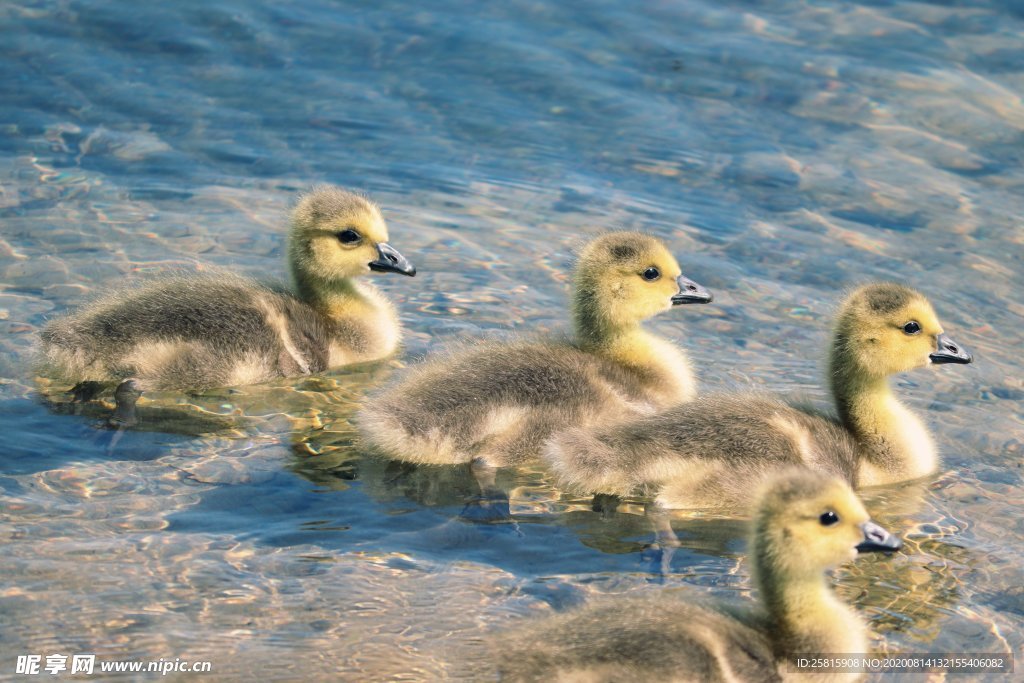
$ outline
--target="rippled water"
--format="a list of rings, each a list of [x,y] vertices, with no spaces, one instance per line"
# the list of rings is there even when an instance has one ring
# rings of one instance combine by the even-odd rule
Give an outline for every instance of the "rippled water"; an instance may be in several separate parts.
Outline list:
[[[589,501],[559,495],[540,471],[502,472],[498,481],[510,490],[514,524],[474,524],[462,512],[474,489],[464,472],[412,470],[364,459],[353,448],[350,418],[365,391],[445,340],[562,327],[571,252],[582,240],[612,226],[641,229],[664,237],[691,276],[714,290],[715,305],[666,313],[652,326],[687,345],[708,388],[755,384],[820,397],[818,361],[832,306],[845,286],[874,278],[899,279],[930,294],[950,335],[975,352],[975,364],[900,377],[899,394],[926,416],[944,453],[943,471],[927,482],[873,492],[866,499],[875,516],[909,540],[905,553],[863,561],[836,574],[840,592],[870,618],[881,648],[896,652],[1013,652],[1024,667],[1024,519],[1021,515],[1023,281],[1024,15],[1015,3],[975,2],[960,8],[912,3],[652,2],[377,3],[200,1],[167,3],[8,0],[0,6],[0,427],[5,437],[0,459],[0,678],[13,677],[16,654],[95,653],[103,659],[210,659],[215,678],[479,679],[491,675],[483,635],[518,619],[572,606],[597,593],[650,591],[751,597],[741,521],[674,519],[683,547],[660,557],[638,501],[607,517],[590,511]],[[113,446],[99,407],[73,415],[56,387],[35,381],[30,363],[35,334],[47,319],[120,281],[165,270],[227,266],[252,275],[281,274],[284,214],[296,191],[319,180],[368,190],[384,207],[395,243],[421,270],[416,280],[378,279],[398,304],[409,334],[399,359],[318,377],[201,395],[150,395],[139,408],[145,425]]]

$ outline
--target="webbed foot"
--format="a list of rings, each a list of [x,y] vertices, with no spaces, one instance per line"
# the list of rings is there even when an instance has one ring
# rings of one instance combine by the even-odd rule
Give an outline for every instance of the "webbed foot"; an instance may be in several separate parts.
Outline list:
[[[671,574],[671,563],[674,555],[679,545],[664,545],[657,543],[652,543],[645,546],[641,552],[641,564],[646,567],[648,572],[655,577],[656,582],[660,583],[664,582],[665,578]]]
[[[89,402],[95,398],[104,388],[104,383],[96,381],[82,381],[75,385],[68,393],[72,395],[73,402],[77,404]]]
[[[591,507],[592,511],[599,513],[605,518],[612,517],[616,514],[618,507],[621,502],[620,497],[614,494],[595,493],[593,497]]]
[[[647,503],[645,507],[645,515],[650,523],[655,535],[654,542],[646,546],[641,554],[641,562],[650,567],[651,573],[657,575],[662,581],[671,571],[671,561],[676,551],[681,544],[671,524],[671,518],[668,512],[656,503]]]
[[[511,520],[510,503],[507,493],[497,488],[492,488],[483,491],[480,495],[473,498],[468,501],[460,514],[461,518],[469,521],[483,523],[503,522]]]
[[[136,414],[136,403],[143,393],[137,381],[129,378],[117,386],[114,394],[116,406],[114,413],[108,421],[111,426],[121,429],[136,425],[138,421]]]

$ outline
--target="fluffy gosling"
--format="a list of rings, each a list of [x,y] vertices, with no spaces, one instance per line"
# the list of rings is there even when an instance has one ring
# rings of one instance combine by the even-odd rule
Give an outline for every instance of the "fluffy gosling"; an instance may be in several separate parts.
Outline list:
[[[356,419],[365,444],[378,453],[397,460],[434,464],[472,463],[488,467],[512,465],[536,456],[544,440],[556,429],[651,411],[694,398],[697,385],[686,353],[666,340],[643,329],[642,321],[679,304],[708,303],[712,297],[705,289],[684,277],[678,264],[659,239],[632,232],[614,232],[593,240],[583,250],[575,271],[572,300],[573,336],[567,339],[484,344],[443,356],[409,370],[399,382],[368,401]]]
[[[758,496],[748,550],[762,606],[758,608],[716,603],[703,605],[658,593],[648,597],[603,600],[598,604],[539,623],[532,622],[512,635],[500,636],[494,640],[503,681],[586,681],[590,683],[629,681],[758,682],[786,680],[793,661],[800,655],[868,653],[868,629],[859,615],[833,595],[825,572],[863,552],[899,550],[902,542],[871,521],[859,500],[842,480],[801,469],[773,477]],[[817,681],[853,681],[862,677],[856,672],[797,677]]]
[[[838,415],[829,415],[764,394],[714,394],[660,413],[608,428],[574,429],[561,433],[549,443],[543,457],[563,486],[590,492],[624,495],[637,491],[656,496],[659,504],[676,509],[745,506],[752,485],[780,466],[801,465],[831,473],[859,486],[885,484],[918,478],[936,470],[938,460],[935,446],[924,422],[894,396],[888,382],[889,376],[924,366],[948,363],[971,363],[971,355],[947,337],[930,303],[922,294],[898,284],[878,283],[857,288],[843,303],[835,323],[828,372]]]
[[[388,243],[387,227],[378,207],[366,198],[337,187],[317,186],[299,200],[292,213],[287,253],[294,288],[271,286],[232,275],[192,275],[171,277],[107,295],[77,311],[49,323],[41,333],[44,374],[78,384],[73,391],[77,400],[89,400],[106,386],[116,383],[114,425],[135,424],[135,402],[145,389],[201,389],[259,383],[280,377],[315,373],[333,367],[382,358],[392,353],[400,340],[400,326],[394,307],[375,286],[355,279],[372,271],[415,275],[415,268]]]

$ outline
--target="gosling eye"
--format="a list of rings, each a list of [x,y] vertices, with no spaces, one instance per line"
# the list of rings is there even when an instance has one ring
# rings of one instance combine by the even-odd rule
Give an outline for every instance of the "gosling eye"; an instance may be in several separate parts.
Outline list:
[[[641,275],[645,281],[655,281],[659,279],[661,275],[660,270],[657,268],[652,266],[643,271]]]
[[[833,511],[829,511],[822,514],[819,518],[821,525],[826,526],[830,526],[839,522],[839,518],[837,514]]]
[[[919,323],[915,321],[909,321],[903,325],[902,329],[905,334],[910,335],[915,335],[921,333],[921,327]]]
[[[340,232],[336,235],[339,241],[344,244],[354,244],[358,242],[362,239],[361,235],[353,229],[347,229]]]

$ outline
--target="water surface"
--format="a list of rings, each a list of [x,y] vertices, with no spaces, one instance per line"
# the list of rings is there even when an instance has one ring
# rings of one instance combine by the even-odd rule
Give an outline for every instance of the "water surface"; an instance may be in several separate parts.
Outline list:
[[[975,353],[975,364],[915,372],[897,379],[899,394],[927,419],[943,452],[942,470],[926,481],[869,493],[873,515],[908,539],[903,554],[865,559],[837,573],[838,590],[870,619],[880,649],[896,652],[1013,652],[1024,666],[1024,520],[1019,512],[1024,444],[1022,334],[1024,15],[1014,3],[974,2],[959,8],[913,3],[516,1],[490,4],[200,1],[168,3],[10,0],[0,7],[0,417],[6,445],[0,456],[0,678],[13,677],[16,654],[95,653],[105,659],[212,659],[214,678],[477,679],[490,675],[483,635],[520,619],[571,607],[599,593],[651,591],[752,598],[741,521],[676,518],[682,548],[660,557],[638,500],[607,517],[553,488],[541,469],[501,473],[515,522],[482,525],[464,517],[474,486],[464,472],[411,470],[363,458],[353,447],[352,416],[365,392],[437,346],[458,339],[562,328],[573,251],[583,240],[609,228],[642,229],[665,239],[689,275],[714,291],[716,304],[671,311],[651,324],[691,350],[706,389],[754,385],[823,399],[818,364],[833,306],[844,289],[867,279],[896,279],[930,295],[950,335]],[[400,308],[408,336],[401,356],[382,363],[259,387],[147,398],[140,411],[147,428],[127,433],[113,448],[98,406],[73,415],[56,388],[36,381],[30,363],[37,331],[52,317],[129,278],[223,266],[256,276],[283,274],[283,225],[296,191],[323,180],[369,191],[384,206],[393,244],[418,265],[417,279],[377,278]]]

